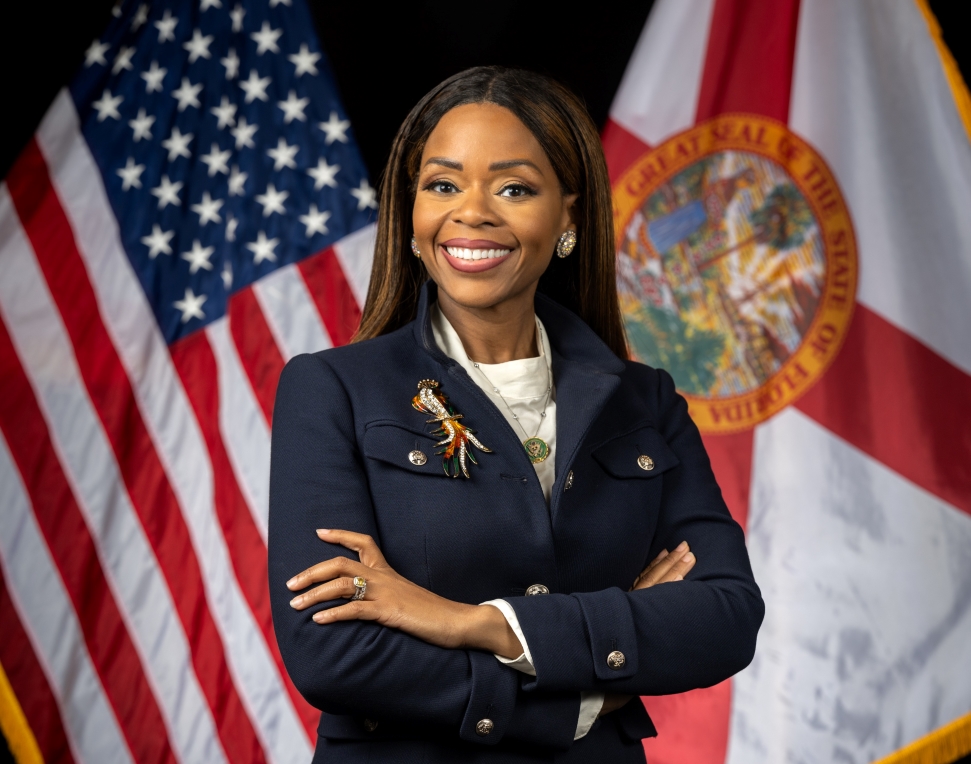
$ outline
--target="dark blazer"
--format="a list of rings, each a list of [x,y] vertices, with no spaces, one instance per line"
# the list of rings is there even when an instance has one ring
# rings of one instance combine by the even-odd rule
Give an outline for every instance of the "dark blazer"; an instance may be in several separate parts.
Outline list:
[[[716,684],[744,668],[751,660],[765,608],[750,568],[742,531],[728,513],[698,432],[668,373],[638,363],[619,360],[578,317],[541,295],[534,303],[551,343],[557,417],[556,478],[549,506],[518,434],[459,364],[445,356],[434,343],[428,307],[436,292],[430,283],[423,291],[417,319],[396,332],[365,342],[291,359],[281,375],[273,419],[269,531],[269,581],[275,629],[285,664],[298,690],[322,713],[316,761],[480,761],[644,761],[640,739],[656,733],[639,701],[601,719],[587,737],[573,744],[582,690],[658,696]],[[353,621],[321,626],[310,620],[314,610],[292,611],[285,582],[298,571],[348,550],[319,541],[315,528],[340,528],[371,534],[398,573],[446,598],[470,604],[503,597],[514,607],[536,664],[536,678],[514,671],[483,651],[444,649],[370,622]],[[470,479],[446,477],[424,415],[410,406],[420,378],[437,379],[454,407],[492,453],[477,453]],[[631,582],[654,556],[686,539],[699,560],[686,581],[630,592]],[[417,448],[429,457],[423,465],[412,464],[407,455]],[[525,596],[532,584],[544,584],[550,594]],[[488,736],[476,733],[481,719],[494,722]],[[608,654],[622,652],[623,666],[608,665]],[[638,465],[641,454],[654,460],[650,471]]]

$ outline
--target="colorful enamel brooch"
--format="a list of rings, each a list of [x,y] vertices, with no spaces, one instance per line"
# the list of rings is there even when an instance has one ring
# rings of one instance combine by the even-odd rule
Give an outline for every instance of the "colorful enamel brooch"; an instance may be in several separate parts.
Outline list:
[[[444,437],[435,445],[443,447],[435,453],[443,456],[443,469],[446,475],[454,478],[462,474],[466,478],[470,477],[467,467],[467,460],[477,464],[472,451],[468,448],[468,442],[487,453],[492,452],[476,438],[473,431],[459,422],[463,415],[455,412],[444,394],[438,390],[440,385],[436,380],[424,379],[418,383],[418,393],[412,400],[412,406],[418,411],[433,417],[427,423],[438,423],[438,428],[431,433],[437,437]]]

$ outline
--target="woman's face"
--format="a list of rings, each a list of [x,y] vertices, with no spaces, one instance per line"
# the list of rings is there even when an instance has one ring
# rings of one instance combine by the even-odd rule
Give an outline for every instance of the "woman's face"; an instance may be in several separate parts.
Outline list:
[[[539,279],[548,266],[559,236],[568,229],[576,230],[570,214],[575,195],[564,196],[554,170],[536,138],[510,110],[489,103],[458,106],[444,115],[429,137],[422,156],[413,213],[413,227],[423,263],[445,297],[460,306],[475,309],[490,308],[525,294],[531,298]]]

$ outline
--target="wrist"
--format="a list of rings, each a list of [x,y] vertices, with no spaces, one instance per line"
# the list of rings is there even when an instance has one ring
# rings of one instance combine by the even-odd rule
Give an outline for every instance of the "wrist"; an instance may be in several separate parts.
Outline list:
[[[465,647],[487,651],[509,659],[515,659],[523,653],[523,648],[517,636],[500,610],[492,605],[471,606],[465,620],[464,635]]]

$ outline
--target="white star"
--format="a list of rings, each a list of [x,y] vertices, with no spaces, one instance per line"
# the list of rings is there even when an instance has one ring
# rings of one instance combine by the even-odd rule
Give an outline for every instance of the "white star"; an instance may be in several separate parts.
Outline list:
[[[240,171],[237,165],[234,165],[232,169],[228,183],[228,192],[230,196],[244,195],[244,186],[249,174]]]
[[[254,253],[254,264],[257,265],[266,260],[273,262],[277,259],[274,251],[275,247],[279,242],[278,238],[267,239],[263,231],[258,232],[257,241],[245,245]]]
[[[120,119],[120,114],[117,107],[122,103],[123,99],[121,95],[112,97],[110,91],[106,89],[101,98],[97,101],[93,102],[92,106],[98,111],[98,121],[101,122],[110,117],[114,119]]]
[[[231,263],[227,260],[224,263],[221,275],[225,291],[227,291],[231,289],[233,281],[233,276]]]
[[[251,33],[250,37],[257,43],[257,54],[262,55],[266,52],[279,53],[279,49],[277,42],[282,34],[282,29],[272,30],[268,21],[264,21],[259,32]]]
[[[288,56],[288,60],[296,66],[295,75],[298,77],[306,73],[313,75],[318,75],[318,70],[315,63],[322,57],[320,53],[311,53],[306,44],[301,44],[299,52]]]
[[[162,82],[167,72],[167,68],[160,68],[157,61],[153,61],[149,69],[140,75],[146,81],[146,92],[149,93],[162,90]]]
[[[362,179],[358,189],[351,189],[350,193],[358,200],[358,210],[363,210],[367,208],[377,208],[376,197],[376,191],[371,187],[366,179]]]
[[[193,138],[193,133],[182,134],[177,125],[168,139],[162,141],[161,145],[168,150],[168,161],[171,162],[180,156],[188,158],[192,155],[188,149],[188,145]]]
[[[230,48],[226,57],[220,59],[220,63],[225,67],[227,80],[235,79],[238,76],[240,60],[235,52],[234,48]]]
[[[129,157],[125,167],[115,171],[123,180],[122,190],[127,191],[132,187],[138,188],[142,187],[140,176],[145,171],[145,165],[136,165],[133,158]]]
[[[97,63],[105,66],[107,62],[104,54],[109,50],[110,46],[108,43],[103,43],[96,39],[90,45],[85,54],[85,68]]]
[[[170,243],[175,231],[167,231],[163,232],[158,224],[153,224],[153,228],[151,234],[141,238],[141,242],[149,248],[149,255],[150,259],[155,259],[160,252],[171,256],[172,250]]]
[[[256,201],[263,206],[263,216],[267,217],[274,213],[284,214],[285,210],[283,202],[290,194],[286,191],[277,191],[271,182],[267,187],[266,193],[255,197]]]
[[[142,139],[150,140],[152,138],[151,127],[156,119],[155,116],[147,115],[144,108],[140,108],[136,119],[130,120],[128,123],[133,130],[133,141],[137,142]]]
[[[236,149],[239,150],[244,147],[253,148],[255,145],[252,139],[254,134],[258,129],[258,125],[251,125],[246,122],[245,116],[241,116],[237,125],[230,131],[235,140]]]
[[[308,169],[307,174],[311,176],[315,181],[314,186],[315,190],[319,190],[326,186],[337,188],[337,184],[335,179],[336,175],[340,169],[340,165],[329,165],[324,158],[320,158],[317,167]]]
[[[200,103],[197,97],[203,88],[203,84],[192,85],[187,77],[183,77],[181,85],[177,90],[172,91],[172,96],[178,99],[178,110],[181,112],[185,110],[187,106],[200,107]]]
[[[199,29],[194,29],[192,39],[183,44],[183,48],[189,52],[189,56],[188,60],[190,64],[195,62],[200,58],[211,59],[211,54],[209,50],[209,46],[214,38],[213,35],[203,36]]]
[[[222,221],[219,211],[225,200],[213,200],[207,190],[203,194],[201,202],[197,204],[191,205],[191,210],[199,215],[199,225],[203,226],[210,222],[218,223]]]
[[[163,175],[160,180],[160,185],[150,191],[159,199],[158,208],[162,209],[169,204],[176,206],[181,206],[181,202],[178,195],[184,183],[180,181],[174,183],[170,181],[167,175]]]
[[[178,22],[178,18],[173,18],[170,11],[166,10],[161,20],[154,22],[154,26],[158,29],[158,42],[161,43],[174,40],[174,30]]]
[[[287,100],[278,102],[278,106],[284,113],[284,123],[288,124],[295,119],[299,121],[306,121],[304,110],[309,103],[309,98],[297,98],[295,91],[290,89]]]
[[[238,225],[238,221],[232,214],[227,214],[226,230],[225,235],[226,240],[232,242],[236,240],[236,230]]]
[[[243,19],[246,13],[240,4],[237,4],[229,14],[232,20],[232,32],[240,32],[242,28]]]
[[[204,319],[205,315],[201,308],[204,303],[207,299],[207,295],[195,295],[191,288],[186,287],[184,299],[173,302],[173,306],[182,313],[181,319],[181,323],[187,323],[191,318]]]
[[[222,6],[221,0],[201,0],[200,11],[204,12],[210,8],[221,8]]]
[[[147,22],[149,8],[147,4],[141,4],[133,18],[131,26],[131,31],[136,31]]]
[[[325,144],[329,145],[335,141],[346,143],[348,139],[345,133],[350,126],[349,120],[340,120],[336,111],[332,111],[328,121],[319,123],[319,127],[326,135]]]
[[[209,259],[214,251],[214,247],[203,247],[197,238],[194,242],[191,250],[182,254],[182,258],[190,263],[189,274],[194,274],[201,269],[210,270],[214,269]]]
[[[325,234],[329,231],[326,224],[331,214],[329,211],[318,211],[316,204],[311,204],[308,213],[299,217],[300,222],[304,224],[306,228],[306,236],[310,237],[315,233]]]
[[[133,67],[131,60],[135,52],[135,47],[122,47],[117,54],[112,67],[112,73],[117,74],[124,69],[125,70],[131,70]]]
[[[255,70],[251,70],[248,80],[240,82],[240,86],[246,93],[245,101],[247,104],[252,102],[256,99],[263,101],[268,101],[268,97],[265,91],[271,82],[270,77],[260,78]]]
[[[122,3],[121,0],[118,0],[112,8],[111,12],[112,16],[116,18],[120,18],[121,14],[121,7]]]
[[[222,96],[220,106],[212,108],[210,110],[213,115],[217,116],[218,120],[217,128],[222,129],[228,126],[234,125],[235,121],[235,114],[238,107],[234,104],[230,103],[229,99],[226,95]]]
[[[286,6],[291,6],[291,0],[270,0],[270,7],[272,8],[278,5],[282,4]]]
[[[299,149],[299,145],[288,145],[283,137],[280,136],[277,147],[268,150],[266,154],[274,160],[274,170],[278,171],[285,167],[291,168],[295,168],[296,164],[294,158]]]
[[[231,150],[220,151],[218,144],[213,143],[211,147],[211,152],[200,157],[201,161],[208,166],[208,176],[213,177],[218,173],[228,174],[229,170],[227,163],[231,155]]]

